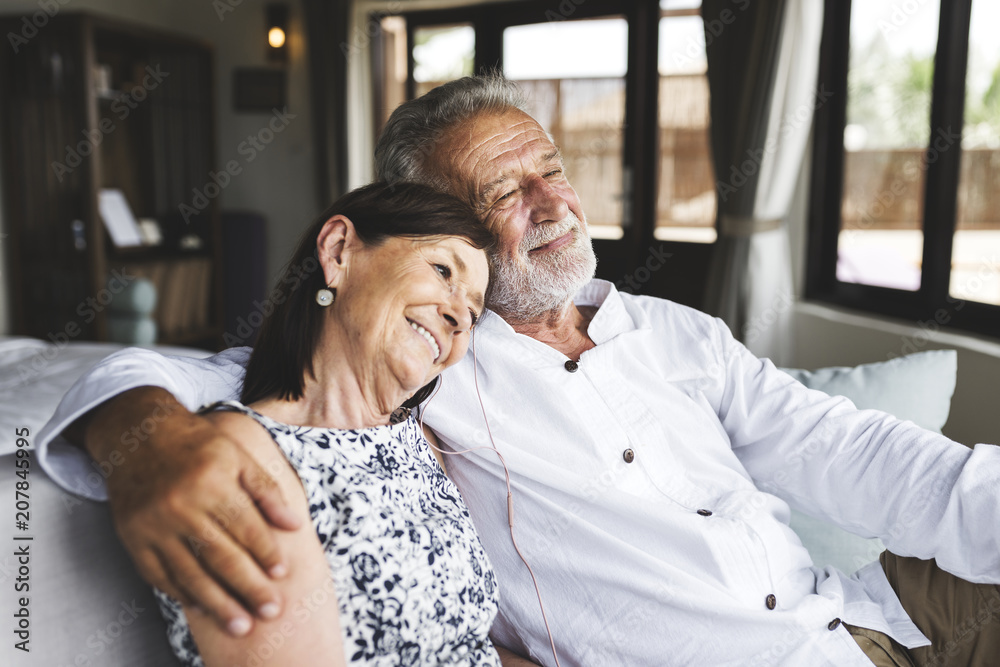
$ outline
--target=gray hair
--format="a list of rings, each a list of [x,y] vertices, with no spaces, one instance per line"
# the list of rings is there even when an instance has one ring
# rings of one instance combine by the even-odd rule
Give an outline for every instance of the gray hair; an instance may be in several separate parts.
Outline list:
[[[441,137],[448,129],[469,118],[482,113],[493,113],[516,109],[527,112],[528,103],[527,98],[519,86],[498,72],[484,75],[463,78],[443,84],[416,99],[405,102],[394,110],[375,146],[375,163],[376,179],[391,183],[402,181],[418,182],[443,190],[448,189],[442,178],[425,172],[425,162]]]

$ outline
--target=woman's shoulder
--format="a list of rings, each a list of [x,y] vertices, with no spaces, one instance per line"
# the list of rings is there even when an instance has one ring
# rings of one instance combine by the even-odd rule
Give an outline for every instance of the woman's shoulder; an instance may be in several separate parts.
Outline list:
[[[260,447],[264,444],[277,445],[298,469],[302,465],[329,466],[338,461],[342,464],[365,462],[374,456],[383,456],[388,451],[401,462],[414,457],[434,460],[418,422],[411,414],[394,423],[364,428],[352,429],[299,425],[280,420],[261,411],[236,401],[221,401],[203,407],[200,412],[233,439],[246,439],[250,447]]]
[[[198,412],[220,430],[220,436],[226,437],[240,445],[244,450],[250,453],[259,461],[263,459],[269,461],[285,458],[276,446],[275,432],[266,417],[237,401],[224,401],[205,406]]]
[[[282,418],[281,410],[276,413],[267,402],[254,404],[249,406],[237,401],[230,400],[213,403],[202,407],[199,412],[204,416],[218,423],[247,432],[261,430],[253,425],[258,424],[275,441],[295,440],[312,442],[317,439],[327,440],[336,438],[343,431],[297,424],[287,418]]]

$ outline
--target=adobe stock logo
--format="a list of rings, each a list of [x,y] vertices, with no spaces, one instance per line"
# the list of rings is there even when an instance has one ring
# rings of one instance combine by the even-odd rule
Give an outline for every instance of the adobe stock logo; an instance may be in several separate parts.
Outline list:
[[[38,0],[37,5],[40,9],[30,16],[23,16],[21,28],[18,33],[8,32],[7,37],[15,55],[19,52],[20,48],[25,45],[38,34],[39,30],[45,27],[51,18],[59,12],[62,6],[68,4],[69,0]]]
[[[649,247],[645,262],[641,264],[633,271],[615,283],[616,290],[637,293],[641,290],[643,285],[651,279],[652,274],[660,270],[672,254],[663,251],[662,243],[658,248]]]

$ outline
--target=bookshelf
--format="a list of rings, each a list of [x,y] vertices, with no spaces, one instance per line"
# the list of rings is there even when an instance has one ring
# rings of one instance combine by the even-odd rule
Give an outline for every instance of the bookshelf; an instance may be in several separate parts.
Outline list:
[[[51,339],[108,341],[107,303],[124,282],[141,276],[152,281],[157,289],[157,343],[220,348],[223,324],[220,227],[215,198],[198,200],[196,192],[204,192],[214,167],[212,54],[210,47],[199,41],[89,14],[63,12],[51,18],[28,39],[0,52],[0,125],[8,239],[4,241],[10,273],[15,334]],[[98,210],[99,192],[106,187],[122,191],[136,218],[156,219],[163,237],[160,245],[117,247],[112,241]],[[22,16],[0,17],[1,34],[22,34]]]

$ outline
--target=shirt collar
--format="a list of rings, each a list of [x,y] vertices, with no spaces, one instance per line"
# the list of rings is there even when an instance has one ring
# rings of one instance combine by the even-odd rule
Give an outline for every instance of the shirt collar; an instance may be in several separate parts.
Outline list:
[[[595,344],[599,345],[609,341],[619,335],[640,329],[650,328],[642,311],[635,310],[631,311],[626,305],[621,294],[611,282],[595,279],[579,291],[574,301],[579,306],[597,306],[598,310],[588,328],[588,334]]]
[[[600,345],[609,341],[619,335],[638,330],[651,328],[644,312],[637,308],[629,308],[613,283],[595,278],[582,288],[574,298],[574,303],[579,306],[596,306],[598,310],[588,328],[588,334],[595,344]],[[478,326],[484,333],[497,334],[507,337],[522,338],[536,344],[540,344],[529,337],[519,334],[505,321],[491,311],[488,317],[484,317]]]

